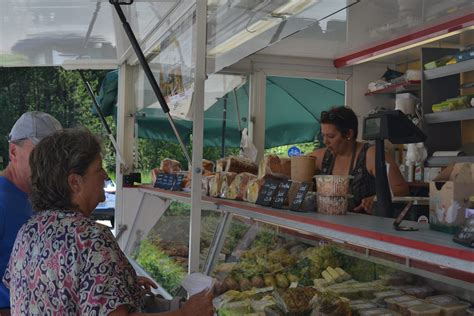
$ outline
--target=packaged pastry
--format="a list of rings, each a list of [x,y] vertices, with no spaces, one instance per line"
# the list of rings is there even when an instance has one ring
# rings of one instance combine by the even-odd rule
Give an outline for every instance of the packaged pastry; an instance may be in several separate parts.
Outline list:
[[[416,300],[416,297],[407,295],[403,295],[401,296],[400,296],[388,298],[385,299],[385,303],[387,304],[387,308],[393,310],[398,310],[399,309],[398,304],[403,302]]]
[[[218,160],[217,159],[216,168],[216,172],[224,172],[226,168],[227,162],[227,158],[222,158]]]
[[[257,179],[253,179],[248,182],[246,191],[244,197],[244,201],[250,202],[251,203],[255,203],[258,197],[261,188],[265,182],[265,179],[261,178]]]
[[[220,198],[227,198],[229,191],[229,189],[230,185],[235,178],[237,174],[234,172],[225,172],[220,174],[222,178],[221,181],[221,185],[219,195]]]
[[[258,166],[252,161],[246,158],[233,156],[231,156],[227,158],[225,169],[226,172],[233,172],[237,173],[248,172],[253,174],[256,175],[258,174]]]
[[[258,178],[262,178],[266,176],[270,176],[276,178],[285,179],[289,179],[291,176],[291,160],[288,158],[279,158],[277,155],[271,154],[265,156],[261,161],[258,167]]]
[[[432,288],[428,286],[419,286],[417,287],[410,287],[402,289],[402,291],[408,295],[412,295],[418,298],[422,298],[423,299],[434,294],[435,290]]]
[[[202,162],[203,173],[206,170],[210,172],[214,172],[214,162],[213,162],[209,160],[203,159]]]
[[[397,312],[392,310],[381,308],[377,308],[373,309],[369,309],[361,311],[359,313],[360,316],[397,316],[401,315]]]
[[[160,164],[160,169],[165,173],[173,173],[181,171],[181,164],[179,161],[167,158],[166,158],[162,160]]]
[[[316,175],[314,177],[316,184],[316,190],[319,195],[330,196],[346,196],[349,192],[349,187],[350,181],[353,177],[352,176],[330,175]]]
[[[244,196],[246,192],[249,181],[254,180],[258,177],[257,176],[253,174],[246,172],[241,173],[237,174],[229,186],[229,191],[228,189],[227,197],[228,199],[239,200],[243,200]]]
[[[390,290],[388,291],[375,292],[374,294],[376,303],[382,306],[386,306],[386,304],[385,299],[395,297],[404,295],[402,294],[404,293],[400,290]]]
[[[405,316],[409,316],[410,314],[408,310],[410,308],[418,305],[425,304],[424,300],[416,299],[414,300],[406,301],[398,303],[398,310],[401,314]]]
[[[318,213],[334,215],[344,215],[347,213],[348,203],[349,199],[353,197],[351,195],[339,196],[331,196],[321,195],[317,192],[317,211]]]
[[[455,303],[459,301],[457,297],[450,295],[438,295],[434,296],[430,296],[426,298],[426,301],[431,304],[439,305],[443,305],[448,304]]]
[[[461,301],[457,301],[459,302],[455,302],[446,304],[432,304],[438,306],[439,306],[441,310],[441,315],[446,316],[462,316],[466,315],[466,310],[470,307],[470,303],[465,302]]]
[[[441,311],[440,307],[434,305],[428,304],[421,304],[419,305],[413,306],[408,309],[410,315],[417,316],[437,316],[441,315]]]
[[[213,197],[219,197],[220,192],[222,184],[223,178],[223,172],[217,172],[214,177],[210,179],[209,184],[209,195]]]

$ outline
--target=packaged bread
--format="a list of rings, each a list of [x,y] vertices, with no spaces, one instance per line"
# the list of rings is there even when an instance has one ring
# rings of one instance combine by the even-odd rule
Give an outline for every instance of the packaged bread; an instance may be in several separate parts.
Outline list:
[[[222,158],[218,160],[217,159],[216,166],[216,172],[224,172],[226,170],[227,160],[229,158]]]
[[[433,295],[435,291],[432,287],[426,286],[418,286],[416,287],[411,287],[403,288],[402,291],[406,293],[408,295],[412,295],[418,298],[424,299],[429,296],[431,296]]]
[[[190,171],[188,171],[183,179],[182,184],[183,188],[191,188],[192,172]]]
[[[216,172],[215,176],[209,179],[209,195],[213,197],[219,197],[220,192],[222,184],[223,176],[223,172]]]
[[[233,156],[231,156],[227,158],[225,169],[226,172],[233,172],[237,173],[248,172],[253,174],[256,175],[258,174],[258,166],[252,161],[246,158]]]
[[[212,179],[216,176],[213,174],[208,176],[203,176],[202,179],[202,195],[204,196],[208,196],[209,194],[210,185],[211,179]]]
[[[160,168],[164,173],[173,173],[181,171],[181,164],[179,161],[167,158],[166,158],[161,161]]]
[[[258,177],[257,176],[253,174],[247,172],[243,172],[236,175],[236,176],[230,185],[229,188],[227,196],[228,199],[239,200],[243,200],[244,196],[246,192],[249,181],[254,180]]]
[[[213,162],[209,160],[203,159],[202,162],[203,173],[207,171],[212,173],[213,171],[214,173],[214,162]]]
[[[237,174],[238,173],[232,172],[225,172],[221,173],[222,180],[221,181],[221,186],[219,194],[219,197],[223,198],[227,198],[227,197],[229,190],[230,185],[235,178]]]
[[[424,303],[426,304],[420,304],[409,308],[408,311],[410,315],[417,316],[422,316],[420,315],[427,316],[437,316],[441,315],[441,309],[437,306]]]
[[[265,156],[260,162],[258,169],[258,177],[261,178],[266,176],[270,176],[276,178],[285,179],[289,179],[291,176],[291,160],[286,158],[279,158],[277,155],[271,154]]]
[[[467,302],[460,301],[446,304],[432,304],[441,308],[441,315],[446,316],[457,316],[466,315],[466,311],[470,306],[471,304]]]
[[[244,196],[244,201],[246,201],[252,203],[256,203],[261,188],[265,182],[265,178],[256,178],[258,179],[254,179],[250,180],[247,186],[246,192]]]

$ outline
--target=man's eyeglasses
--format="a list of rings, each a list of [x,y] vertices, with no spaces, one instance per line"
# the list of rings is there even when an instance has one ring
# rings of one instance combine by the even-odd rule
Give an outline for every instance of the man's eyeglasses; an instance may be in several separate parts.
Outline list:
[[[331,122],[338,121],[344,121],[344,117],[334,112],[322,111],[321,114],[320,120],[323,121],[327,121]]]

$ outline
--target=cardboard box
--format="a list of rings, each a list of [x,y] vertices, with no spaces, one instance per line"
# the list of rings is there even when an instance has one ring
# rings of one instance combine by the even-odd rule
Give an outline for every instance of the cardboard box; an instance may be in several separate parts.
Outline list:
[[[454,234],[461,229],[465,222],[465,208],[468,207],[469,197],[474,194],[474,164],[468,163],[462,163],[449,166],[433,181],[430,181],[430,201],[429,206],[430,220],[430,228],[452,234]]]

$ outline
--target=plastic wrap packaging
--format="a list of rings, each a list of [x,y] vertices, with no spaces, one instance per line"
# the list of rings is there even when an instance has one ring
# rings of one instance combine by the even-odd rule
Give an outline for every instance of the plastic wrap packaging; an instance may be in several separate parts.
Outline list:
[[[160,164],[160,169],[165,173],[173,173],[181,171],[181,164],[179,161],[167,158],[166,158],[162,160]]]
[[[261,161],[259,165],[258,174],[258,178],[262,178],[266,176],[270,176],[276,178],[285,179],[289,179],[291,176],[291,160],[288,158],[280,158],[276,155],[266,155]]]
[[[217,159],[216,166],[216,172],[224,172],[226,169],[227,162],[228,158],[222,158],[218,160]]]
[[[253,174],[256,175],[258,174],[258,167],[255,163],[248,159],[240,157],[231,156],[227,158],[227,162],[225,167],[225,171],[228,172],[233,172],[237,173],[248,172]]]
[[[402,289],[403,292],[408,295],[412,295],[418,298],[424,299],[429,296],[433,295],[435,291],[434,289],[428,286],[419,286],[417,287],[411,287]]]
[[[229,191],[229,189],[230,185],[235,178],[237,174],[238,173],[232,172],[225,172],[220,175],[222,175],[222,179],[220,191],[218,196],[221,198],[227,198]]]
[[[211,175],[205,176],[202,177],[202,194],[203,196],[207,196],[209,195],[210,185],[212,179],[215,178],[215,174]]]
[[[243,200],[244,196],[246,192],[249,181],[254,180],[258,177],[257,176],[253,174],[247,172],[243,172],[236,175],[234,179],[230,185],[229,184],[229,189],[227,194],[227,198],[229,199],[238,200]]]
[[[215,176],[209,180],[209,195],[213,197],[219,197],[220,192],[222,184],[223,176],[223,172],[216,172]]]
[[[347,213],[348,203],[349,199],[353,197],[351,195],[341,196],[329,196],[321,195],[317,192],[317,212],[322,214],[339,215],[344,215]]]
[[[291,288],[284,291],[274,291],[273,294],[276,303],[279,308],[287,314],[293,314],[306,313],[311,311],[312,307],[310,303],[313,297],[317,294],[317,290],[311,287],[298,287],[296,288]]]
[[[250,180],[247,186],[246,192],[243,199],[248,202],[252,203],[256,203],[261,188],[265,182],[265,178],[260,178],[256,179]]]
[[[207,171],[210,172],[214,172],[214,162],[213,162],[209,160],[204,159],[203,158],[202,163],[203,172]]]
[[[422,304],[411,307],[408,309],[409,315],[418,316],[418,315],[429,316],[436,316],[441,315],[441,309],[437,306],[429,304]]]
[[[349,189],[350,179],[354,177],[350,176],[329,175],[318,175],[314,176],[316,183],[317,192],[319,195],[330,196],[344,196],[349,193]]]

